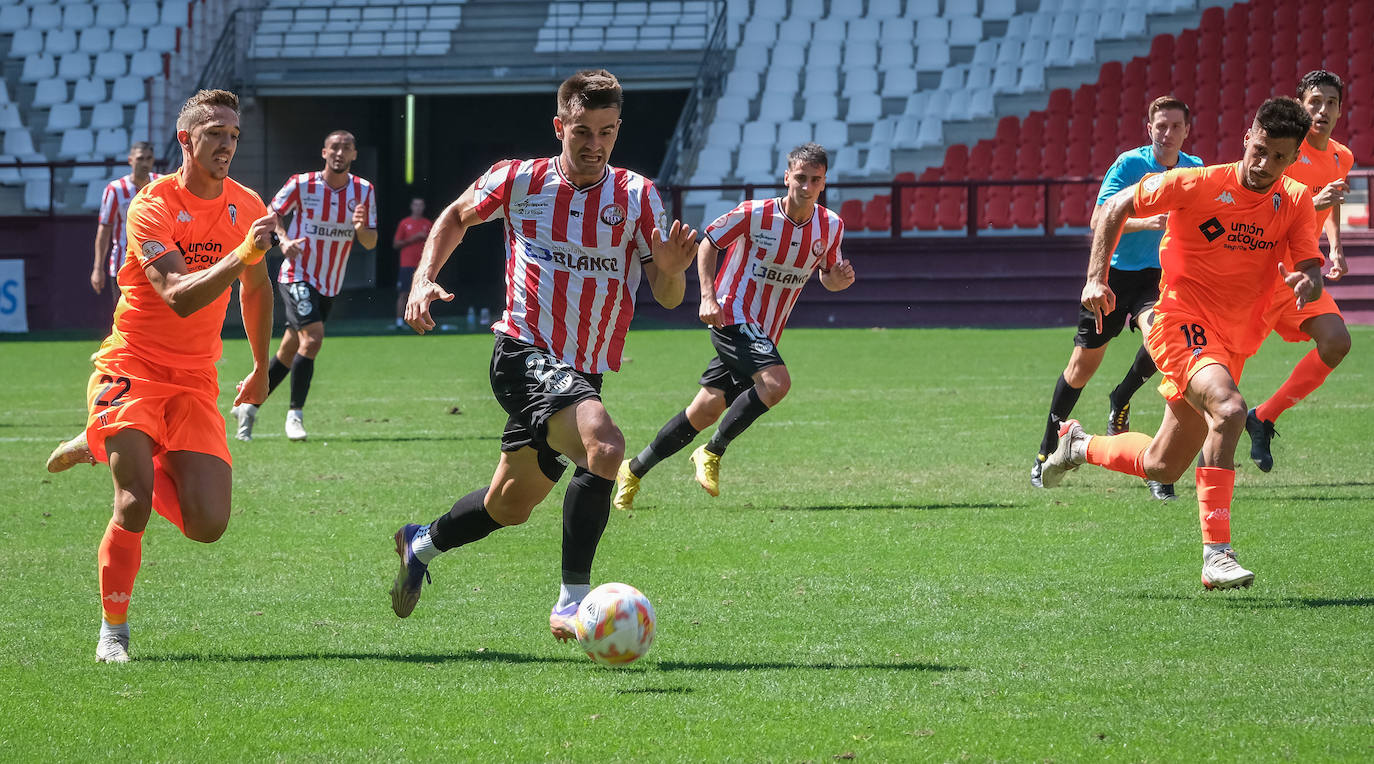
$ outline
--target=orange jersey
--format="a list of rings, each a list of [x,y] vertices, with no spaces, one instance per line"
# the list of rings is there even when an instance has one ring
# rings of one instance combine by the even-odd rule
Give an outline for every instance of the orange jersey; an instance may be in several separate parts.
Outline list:
[[[200,199],[182,186],[180,172],[152,180],[130,203],[127,228],[128,252],[117,278],[121,293],[111,333],[101,348],[122,347],[148,361],[174,368],[188,369],[210,367],[221,357],[221,331],[230,297],[228,289],[212,303],[185,318],[178,316],[155,290],[143,269],[163,257],[182,257],[189,273],[212,267],[242,243],[252,223],[268,213],[258,194],[226,177],[220,196],[212,200]]]
[[[1330,140],[1325,151],[1317,151],[1305,139],[1301,145],[1298,159],[1286,170],[1285,175],[1305,185],[1314,197],[1329,183],[1345,179],[1354,162],[1352,150],[1335,140]],[[1336,207],[1329,207],[1323,210],[1316,211],[1316,234],[1319,239],[1325,222]]]
[[[1183,169],[1145,177],[1136,187],[1134,217],[1170,213],[1160,249],[1161,268],[1160,297],[1155,309],[1159,313],[1179,312],[1199,317],[1222,333],[1228,347],[1242,347],[1250,326],[1258,321],[1258,314],[1266,307],[1278,276],[1278,263],[1293,271],[1296,262],[1323,258],[1316,245],[1314,208],[1305,186],[1284,177],[1263,193],[1246,189],[1239,177],[1239,163]]]

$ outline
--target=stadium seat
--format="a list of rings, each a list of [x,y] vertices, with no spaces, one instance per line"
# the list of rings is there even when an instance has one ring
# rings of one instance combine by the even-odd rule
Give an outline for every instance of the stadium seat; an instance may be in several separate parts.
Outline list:
[[[54,29],[44,34],[44,48],[43,52],[54,57],[59,58],[64,55],[76,51],[78,42],[75,30],[69,29]]]
[[[814,133],[814,140],[832,152],[849,143],[849,132],[847,124],[837,119],[826,119],[815,124]]]
[[[162,73],[162,59],[161,54],[152,50],[145,50],[134,54],[131,58],[129,68],[129,74],[142,78],[152,77]]]
[[[833,120],[837,120],[839,113],[837,96],[832,92],[809,94],[805,97],[802,117],[819,122]]]
[[[56,72],[56,61],[52,56],[44,54],[36,54],[25,57],[20,76],[20,83],[35,83],[41,80],[53,77]]]
[[[759,120],[777,123],[793,120],[795,113],[795,96],[789,93],[767,91],[760,100],[759,113]]]
[[[884,74],[881,95],[885,97],[904,97],[917,90],[917,77],[916,72],[910,69],[891,69]]]
[[[948,19],[936,16],[919,18],[916,24],[916,30],[914,38],[918,45],[928,42],[941,42],[948,43],[950,35],[950,23]]]
[[[853,123],[867,123],[876,122],[882,115],[882,105],[881,98],[875,94],[865,94],[851,95],[848,100],[848,105],[846,115],[846,121]]]
[[[962,46],[977,45],[982,41],[984,32],[982,19],[974,15],[961,15],[950,18],[950,29],[947,44],[951,46]]]
[[[81,79],[76,82],[72,99],[74,103],[83,106],[94,106],[106,101],[107,96],[105,80],[100,76],[96,76]],[[145,89],[141,80],[134,78],[128,78],[137,82],[138,97],[134,100],[142,100],[145,96]],[[126,79],[124,76],[119,79]]]
[[[62,133],[81,127],[81,114],[80,107],[74,103],[60,103],[53,106],[49,112],[46,128],[47,133]]]
[[[67,29],[72,30],[84,29],[93,25],[95,21],[95,12],[92,5],[85,3],[63,3],[62,14],[62,26]]]
[[[875,143],[871,145],[864,164],[864,173],[870,176],[879,175],[886,176],[891,174],[892,168],[892,149],[888,143]]]
[[[863,225],[862,229],[875,232],[889,231],[891,227],[891,197],[887,195],[876,195],[865,204],[863,210]]]
[[[96,11],[94,25],[109,30],[115,30],[125,25],[127,18],[126,4],[122,2],[107,2],[96,5]]]
[[[745,182],[762,182],[778,177],[782,164],[778,153],[774,144],[770,143],[766,145],[757,145],[745,144],[741,145],[735,169],[735,175]]]
[[[986,20],[1009,20],[1016,11],[1016,0],[983,0],[981,17]]]
[[[44,49],[44,34],[18,34],[13,37],[9,54],[12,58],[25,58],[31,55],[42,53]]]
[[[741,143],[746,145],[773,146],[777,141],[777,125],[770,121],[755,121],[743,125]]]
[[[426,30],[418,32],[417,45],[415,51],[416,55],[429,56],[443,55],[448,53],[452,43],[451,32],[439,30]]]
[[[95,143],[95,137],[90,129],[69,129],[63,133],[57,156],[60,159],[72,159],[78,156],[83,156],[92,153]]]
[[[111,91],[110,98],[113,102],[123,105],[133,105],[143,100],[145,96],[145,90],[143,82],[140,78],[132,75],[126,75],[115,80]]]
[[[730,121],[742,123],[750,119],[750,112],[749,99],[739,96],[723,95],[716,101],[715,120],[720,121]]]
[[[940,3],[936,0],[907,0],[907,7],[904,15],[906,18],[919,20],[920,19],[938,16]]]
[[[842,47],[838,44],[813,44],[808,49],[806,64],[809,69],[838,69],[841,63],[842,55]],[[815,72],[808,71],[808,78]]]
[[[104,28],[95,27],[83,29],[79,36],[78,51],[90,55],[97,55],[110,49],[110,31]]]
[[[91,75],[91,57],[86,54],[77,52],[64,54],[59,61],[57,74],[60,78],[71,81]]]
[[[881,22],[879,41],[885,44],[896,43],[910,44],[913,39],[914,30],[912,21],[905,19],[887,19]]]
[[[706,140],[708,145],[720,147],[732,147],[738,145],[741,141],[741,127],[739,123],[717,119],[706,130]]]
[[[125,124],[124,112],[123,107],[115,103],[104,101],[94,105],[91,115],[89,128],[95,130],[120,127]]]
[[[60,78],[47,78],[36,83],[33,105],[37,107],[49,107],[68,101],[68,93],[66,81]]]
[[[35,31],[44,31],[59,28],[62,22],[62,9],[60,5],[38,5],[33,8],[29,20],[28,29]]]
[[[147,31],[146,48],[151,51],[160,52],[167,52],[179,50],[180,46],[180,32],[178,28],[168,25],[160,25],[151,28]]]
[[[17,167],[0,167],[0,185],[11,186],[21,185],[24,181]],[[0,165],[15,162],[15,157],[8,155],[0,154]]]
[[[125,26],[114,29],[111,39],[111,49],[118,52],[129,54],[140,52],[144,49],[144,34],[141,28]]]
[[[856,94],[870,94],[878,92],[878,75],[876,69],[865,67],[845,69],[844,85],[841,92],[852,97]]]
[[[878,68],[886,72],[895,69],[910,70],[915,60],[915,50],[910,43],[905,42],[897,43],[886,42],[881,45],[878,60]]]
[[[102,157],[116,158],[127,155],[130,142],[127,132],[123,127],[102,130],[97,134],[94,153]]]
[[[940,72],[950,63],[950,50],[947,44],[940,42],[926,42],[921,44],[917,51],[915,67],[920,72]]]
[[[798,92],[799,75],[800,69],[787,67],[771,66],[765,75],[764,94],[775,93],[794,95]]]
[[[30,16],[28,7],[21,5],[7,5],[0,9],[0,32],[15,33],[28,28]]]
[[[843,67],[847,69],[868,68],[876,68],[878,61],[878,46],[874,44],[859,45],[851,42],[845,45],[843,60]]]
[[[17,104],[7,103],[0,103],[0,131],[5,131],[13,129],[22,128],[23,124]]]
[[[840,205],[839,214],[846,228],[851,231],[859,231],[863,230],[864,222],[864,203],[857,199],[847,199]]]
[[[809,142],[813,139],[811,123],[799,121],[789,121],[779,125],[778,130],[777,143],[780,149],[787,151],[800,144]]]
[[[27,181],[24,187],[24,205],[26,209],[37,211],[48,211],[51,207],[51,189],[49,180],[45,179]]]
[[[738,96],[751,99],[759,94],[759,72],[735,70],[727,74],[724,94],[728,96]]]

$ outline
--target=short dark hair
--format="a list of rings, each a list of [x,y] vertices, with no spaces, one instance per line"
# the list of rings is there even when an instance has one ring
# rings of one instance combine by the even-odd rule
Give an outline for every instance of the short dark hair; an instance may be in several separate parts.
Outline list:
[[[606,69],[580,71],[569,77],[560,85],[557,95],[557,113],[560,118],[566,120],[572,117],[576,109],[589,110],[613,107],[623,111],[623,90],[617,78]]]
[[[1172,95],[1165,95],[1157,98],[1151,103],[1147,112],[1147,121],[1152,121],[1157,112],[1168,109],[1178,109],[1183,111],[1186,122],[1190,122],[1191,119],[1189,106],[1180,99]]]
[[[136,152],[143,151],[147,151],[154,154],[154,150],[152,144],[146,141],[138,141],[131,144],[129,151],[131,155]]]
[[[1257,110],[1253,124],[1264,131],[1267,137],[1280,139],[1291,138],[1300,142],[1304,140],[1310,130],[1312,122],[1311,118],[1296,99],[1286,96],[1281,96],[1268,99]]]
[[[176,125],[178,131],[184,130],[189,132],[199,125],[210,121],[214,115],[214,109],[221,106],[231,109],[237,115],[239,111],[239,99],[233,92],[220,89],[202,89],[193,94],[185,103],[179,113]]]
[[[331,132],[325,137],[323,145],[327,146],[331,140],[336,137],[345,137],[356,149],[357,145],[357,141],[356,138],[350,131],[339,129]]]
[[[1344,82],[1338,75],[1323,69],[1319,69],[1310,72],[1303,76],[1299,82],[1297,90],[1297,99],[1303,99],[1309,90],[1319,87],[1326,86],[1332,87],[1337,91],[1338,101],[1343,101]]]
[[[813,142],[806,142],[795,147],[787,154],[787,165],[789,169],[796,165],[809,164],[817,164],[828,170],[828,152],[820,145]]]

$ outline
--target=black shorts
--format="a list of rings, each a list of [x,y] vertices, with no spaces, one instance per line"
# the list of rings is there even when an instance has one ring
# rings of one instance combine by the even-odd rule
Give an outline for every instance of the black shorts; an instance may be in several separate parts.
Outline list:
[[[712,343],[717,352],[717,357],[711,360],[699,380],[700,386],[724,390],[727,405],[754,385],[753,375],[764,368],[784,363],[771,339],[758,326],[747,324],[738,324],[710,329]]]
[[[398,271],[396,287],[399,292],[407,292],[410,290],[414,274],[416,270],[416,266],[401,266]]]
[[[513,452],[525,447],[537,449],[542,472],[552,480],[557,481],[569,461],[549,446],[546,439],[548,421],[556,413],[581,401],[591,399],[600,400],[602,375],[577,371],[545,350],[512,338],[498,335],[495,342],[490,371],[491,387],[498,402],[509,415],[501,440],[501,451]]]
[[[312,285],[307,282],[278,283],[278,291],[283,301],[286,321],[292,329],[299,330],[309,324],[327,320],[334,297],[324,296]]]
[[[1123,328],[1129,324],[1132,330],[1136,330],[1139,317],[1150,313],[1158,299],[1158,290],[1161,272],[1159,268],[1148,268],[1137,271],[1120,270],[1110,267],[1108,275],[1108,284],[1115,296],[1115,310],[1103,317],[1103,327],[1100,333],[1096,331],[1096,317],[1093,311],[1081,307],[1074,344],[1079,347],[1090,349],[1100,348],[1119,335]]]

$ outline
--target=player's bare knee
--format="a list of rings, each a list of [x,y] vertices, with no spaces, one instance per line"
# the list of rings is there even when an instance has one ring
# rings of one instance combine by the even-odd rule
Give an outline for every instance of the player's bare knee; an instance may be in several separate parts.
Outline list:
[[[500,494],[493,494],[489,493],[485,505],[488,514],[497,522],[504,526],[510,526],[522,524],[528,519],[535,505],[516,497]]]
[[[771,408],[781,402],[790,390],[790,378],[784,374],[779,378],[766,379],[760,387],[759,397],[762,402]]]
[[[1317,338],[1317,351],[1323,363],[1329,367],[1334,368],[1341,362],[1351,349],[1351,336],[1342,324],[1339,331],[1326,335]]]
[[[1247,413],[1246,403],[1237,390],[1232,394],[1228,395],[1213,403],[1209,408],[1213,429],[1226,433],[1236,434],[1244,429]]]
[[[599,433],[592,441],[586,444],[588,470],[604,478],[613,479],[619,466],[624,458],[625,444],[623,435],[618,428],[613,427],[608,431]]]
[[[152,514],[151,502],[152,488],[150,486],[117,487],[114,494],[113,519],[120,527],[133,532],[142,532]]]

